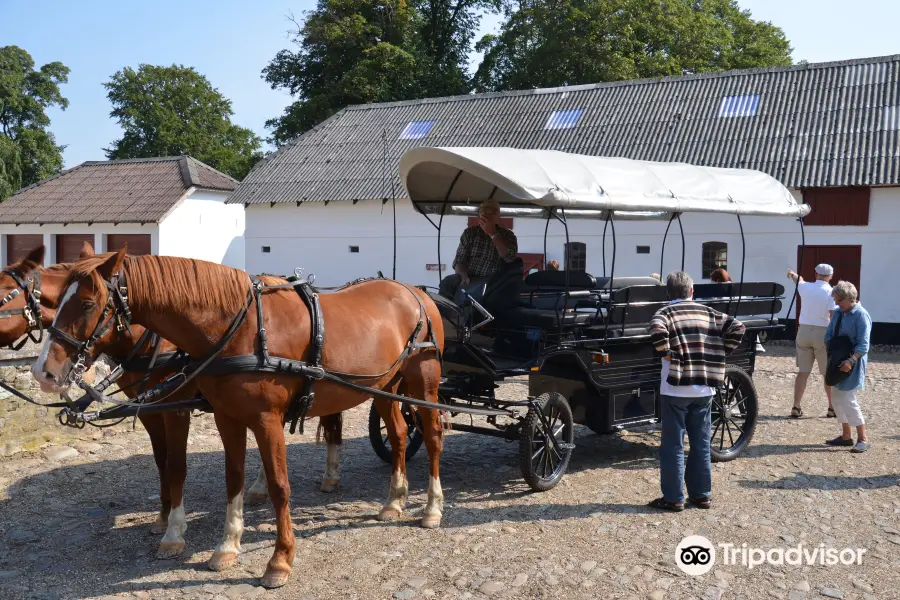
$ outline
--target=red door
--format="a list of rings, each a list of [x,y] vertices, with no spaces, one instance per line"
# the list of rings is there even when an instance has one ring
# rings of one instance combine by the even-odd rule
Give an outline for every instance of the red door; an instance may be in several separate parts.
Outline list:
[[[95,242],[94,234],[56,234],[56,263],[67,263],[76,262],[81,253],[84,242],[87,242],[93,246]]]
[[[519,253],[517,256],[523,260],[523,266],[524,276],[528,276],[530,269],[544,270],[544,255],[541,253]]]
[[[146,255],[151,254],[151,236],[148,234],[107,234],[107,251],[112,252],[118,251],[127,244],[127,253],[130,255]]]
[[[855,285],[861,298],[860,280],[861,270],[861,245],[836,245],[832,246],[824,245],[808,245],[803,252],[803,262],[799,266],[798,273],[807,281],[815,281],[815,266],[822,263],[830,264],[834,269],[834,275],[831,282],[832,286],[839,281],[849,281]],[[800,262],[802,247],[798,247],[798,265]],[[797,303],[797,316],[800,312],[800,300],[798,296]]]
[[[10,234],[6,236],[7,244],[7,261],[9,265],[15,264],[23,259],[33,250],[43,244],[43,234]]]

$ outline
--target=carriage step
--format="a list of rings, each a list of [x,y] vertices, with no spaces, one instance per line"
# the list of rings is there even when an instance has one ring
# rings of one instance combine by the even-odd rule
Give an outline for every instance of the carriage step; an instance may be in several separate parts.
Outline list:
[[[575,444],[571,443],[564,443],[560,442],[559,445],[560,449],[566,451],[575,449]]]

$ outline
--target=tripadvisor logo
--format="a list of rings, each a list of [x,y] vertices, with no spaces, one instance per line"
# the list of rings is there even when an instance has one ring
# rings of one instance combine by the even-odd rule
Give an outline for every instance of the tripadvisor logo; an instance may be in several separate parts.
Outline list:
[[[800,544],[787,548],[772,548],[768,550],[748,547],[746,543],[739,546],[731,543],[721,543],[717,545],[721,551],[722,564],[726,566],[739,565],[752,569],[763,564],[779,566],[788,565],[795,566],[806,565],[833,566],[838,564],[847,565],[861,565],[863,556],[868,550],[863,548],[845,548],[841,549],[826,547],[824,543],[811,547]],[[676,564],[684,573],[694,576],[702,575],[710,571],[715,564],[717,554],[714,546],[705,536],[687,536],[677,545],[675,553]]]

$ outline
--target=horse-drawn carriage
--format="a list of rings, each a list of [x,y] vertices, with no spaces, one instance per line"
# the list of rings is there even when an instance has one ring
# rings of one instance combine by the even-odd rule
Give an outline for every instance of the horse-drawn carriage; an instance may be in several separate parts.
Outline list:
[[[568,230],[569,219],[590,219],[603,224],[604,277],[581,271],[538,271],[523,277],[521,262],[498,272],[490,281],[462,290],[454,299],[430,292],[444,319],[446,344],[440,398],[447,411],[478,406],[487,417],[487,427],[454,422],[453,429],[491,435],[520,442],[520,468],[527,483],[535,490],[549,490],[562,478],[573,449],[574,424],[582,424],[599,434],[655,423],[660,419],[660,362],[649,339],[649,320],[668,300],[663,282],[651,277],[621,277],[615,274],[615,220],[634,219],[681,223],[681,214],[692,213],[802,217],[809,212],[779,182],[759,172],[568,155],[560,152],[486,148],[425,148],[409,151],[401,160],[401,173],[414,205],[440,232],[445,215],[474,215],[481,201],[499,201],[503,217],[545,219],[544,250],[550,220],[556,220]],[[785,289],[780,283],[743,281],[743,264],[740,282],[695,284],[695,300],[741,319],[747,330],[740,347],[730,355],[724,386],[716,392],[712,413],[712,456],[715,461],[731,461],[745,450],[755,432],[758,404],[752,377],[759,338],[777,327]],[[514,377],[528,378],[528,399],[507,400],[497,397],[498,383]],[[377,454],[389,461],[388,441],[374,406],[370,415],[370,439]],[[405,412],[411,426],[406,456],[412,456],[422,442],[410,411]],[[606,277],[606,230],[612,226],[612,261]]]
[[[209,563],[214,570],[234,566],[240,549],[247,428],[254,432],[264,464],[263,485],[275,507],[277,528],[275,549],[262,581],[268,588],[283,585],[291,574],[294,547],[283,426],[308,417],[330,418],[374,396],[373,442],[382,457],[389,453],[393,467],[388,499],[377,518],[398,519],[407,496],[406,432],[420,432],[428,449],[430,476],[422,526],[438,527],[444,506],[439,477],[442,428],[439,410],[487,417],[487,428],[455,423],[454,428],[520,440],[522,474],[533,489],[546,490],[559,483],[571,455],[576,422],[602,433],[653,422],[659,418],[659,368],[646,329],[651,315],[668,301],[658,280],[615,276],[615,221],[625,219],[669,220],[665,231],[686,212],[744,215],[801,217],[808,213],[781,184],[761,173],[497,148],[419,149],[408,152],[401,161],[401,175],[414,205],[440,232],[445,215],[471,215],[485,199],[500,202],[503,215],[547,220],[558,220],[568,232],[569,219],[592,219],[613,233],[610,276],[596,277],[584,272],[535,273],[524,278],[521,269],[506,269],[485,284],[453,298],[383,278],[356,281],[335,293],[319,294],[309,280],[260,277],[203,261],[153,256],[126,257],[124,251],[85,258],[76,264],[43,270],[45,286],[55,280],[52,295],[36,275],[43,250],[0,275],[6,288],[0,307],[16,316],[11,340],[38,326],[53,312],[48,339],[33,371],[47,392],[79,387],[87,393],[83,400],[59,402],[61,423],[74,426],[133,415],[184,415],[192,408],[214,412],[225,450],[228,500],[225,535]],[[776,283],[745,283],[741,266],[741,283],[695,286],[696,299],[742,319],[748,331],[717,394],[713,417],[713,454],[719,461],[738,457],[752,437],[758,407],[751,376],[759,334],[777,327],[784,289]],[[172,470],[160,470],[162,493],[160,557],[173,557],[184,551],[185,514],[182,502],[187,424],[164,428],[177,442]],[[125,364],[96,386],[85,380],[85,371],[100,354],[112,352]],[[497,397],[498,382],[520,376],[528,379],[528,397],[512,401]],[[127,402],[105,395],[103,390],[130,368]],[[89,411],[91,403],[112,401],[117,406]],[[337,462],[329,447],[325,479]],[[381,420],[386,424],[390,445],[379,435]]]

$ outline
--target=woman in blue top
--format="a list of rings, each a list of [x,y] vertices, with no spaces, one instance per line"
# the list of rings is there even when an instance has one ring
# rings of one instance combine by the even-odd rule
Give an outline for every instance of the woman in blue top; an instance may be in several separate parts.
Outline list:
[[[832,398],[835,411],[842,428],[842,435],[826,442],[827,445],[852,447],[851,452],[862,453],[870,448],[864,419],[857,398],[857,390],[864,389],[867,357],[870,345],[871,318],[867,311],[858,303],[858,291],[852,283],[841,281],[832,289],[832,295],[839,310],[834,312],[825,334],[826,346],[835,335],[847,335],[853,344],[854,352],[849,358],[840,364],[841,371],[850,373],[848,377],[832,387]],[[851,427],[857,427],[857,441],[854,446]],[[841,318],[840,330],[836,331],[838,318]]]

